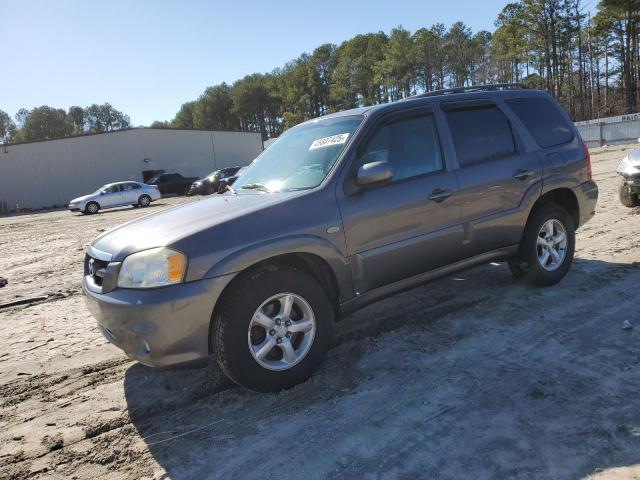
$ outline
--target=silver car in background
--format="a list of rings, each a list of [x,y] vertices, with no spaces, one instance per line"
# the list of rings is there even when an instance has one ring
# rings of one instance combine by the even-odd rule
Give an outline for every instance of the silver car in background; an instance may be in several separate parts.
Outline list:
[[[68,207],[70,211],[79,211],[86,214],[95,214],[101,209],[130,205],[137,207],[148,207],[152,201],[160,199],[161,195],[157,187],[134,181],[127,181],[108,184],[104,185],[94,192],[90,194],[76,198],[70,201]]]
[[[619,187],[619,197],[622,204],[627,207],[635,207],[640,206],[640,149],[634,149],[622,160],[617,169],[617,173],[623,177]]]

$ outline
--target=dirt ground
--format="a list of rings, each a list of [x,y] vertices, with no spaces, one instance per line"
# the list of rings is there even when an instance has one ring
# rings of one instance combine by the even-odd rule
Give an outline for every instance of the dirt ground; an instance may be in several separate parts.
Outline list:
[[[287,392],[270,395],[252,393],[226,382],[216,370],[158,371],[129,360],[101,337],[84,304],[80,287],[82,248],[103,230],[145,213],[128,207],[89,217],[61,211],[0,218],[0,274],[10,281],[0,292],[0,304],[41,297],[24,305],[0,309],[0,478],[172,478],[176,479],[401,478],[574,478],[615,479],[640,478],[640,317],[636,303],[640,286],[640,209],[626,209],[618,202],[615,168],[629,147],[592,149],[594,175],[601,192],[596,217],[578,232],[576,259],[571,272],[558,286],[546,289],[526,287],[514,281],[505,265],[492,264],[423,286],[368,307],[338,324],[334,347],[313,379]],[[159,201],[152,210],[191,200],[182,198]],[[622,329],[625,319],[636,326],[632,330]]]

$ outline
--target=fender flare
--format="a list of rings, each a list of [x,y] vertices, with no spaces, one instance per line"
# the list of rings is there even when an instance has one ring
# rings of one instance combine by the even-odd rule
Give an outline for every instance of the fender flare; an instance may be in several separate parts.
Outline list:
[[[261,262],[280,256],[290,254],[309,254],[318,257],[328,265],[334,276],[339,292],[340,297],[344,299],[351,297],[353,292],[349,261],[333,243],[319,236],[304,234],[271,239],[263,242],[251,245],[230,254],[215,263],[202,278],[210,278],[239,273]]]

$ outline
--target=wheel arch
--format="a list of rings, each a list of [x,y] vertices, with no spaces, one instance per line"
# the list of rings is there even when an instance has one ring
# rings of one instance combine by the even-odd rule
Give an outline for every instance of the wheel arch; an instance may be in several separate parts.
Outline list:
[[[569,213],[574,225],[574,229],[578,228],[580,224],[580,209],[578,200],[573,190],[567,187],[560,187],[546,192],[537,199],[530,212],[528,217],[527,222],[535,212],[541,206],[548,203],[556,203],[565,209]]]
[[[292,252],[275,255],[258,261],[235,274],[234,278],[226,285],[214,304],[209,329],[209,340],[208,342],[209,354],[214,353],[212,349],[213,319],[221,306],[223,298],[240,282],[243,277],[251,272],[262,268],[267,269],[271,268],[276,269],[284,266],[298,269],[307,273],[317,280],[328,295],[334,311],[334,319],[339,320],[340,289],[337,277],[335,273],[327,261],[317,254],[306,252]]]

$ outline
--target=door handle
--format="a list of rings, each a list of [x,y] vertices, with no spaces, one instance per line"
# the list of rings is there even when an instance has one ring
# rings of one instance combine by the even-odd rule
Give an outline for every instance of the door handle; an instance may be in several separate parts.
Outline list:
[[[530,170],[520,169],[516,171],[516,172],[513,176],[513,178],[520,180],[524,180],[528,178],[530,176],[534,174],[534,172]]]
[[[441,202],[452,195],[452,192],[449,190],[444,190],[440,188],[435,188],[437,189],[434,189],[429,197],[430,200],[437,202]]]

